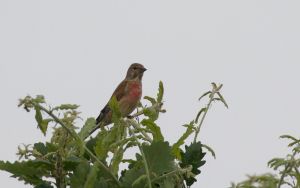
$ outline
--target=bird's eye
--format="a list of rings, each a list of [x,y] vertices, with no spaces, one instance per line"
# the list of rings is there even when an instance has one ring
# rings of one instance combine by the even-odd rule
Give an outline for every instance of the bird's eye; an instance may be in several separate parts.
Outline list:
[[[133,67],[133,70],[136,70],[137,68],[138,67]]]

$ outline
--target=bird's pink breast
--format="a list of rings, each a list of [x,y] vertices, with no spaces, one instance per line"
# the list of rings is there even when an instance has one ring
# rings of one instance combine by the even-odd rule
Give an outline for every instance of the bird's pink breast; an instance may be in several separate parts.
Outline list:
[[[140,98],[142,94],[142,92],[141,83],[137,82],[130,82],[128,86],[129,94],[132,98],[139,99],[140,99]]]

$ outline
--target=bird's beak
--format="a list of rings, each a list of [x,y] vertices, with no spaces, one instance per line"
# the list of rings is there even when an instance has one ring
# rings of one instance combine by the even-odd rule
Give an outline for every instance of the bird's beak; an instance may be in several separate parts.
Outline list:
[[[147,69],[143,67],[142,70],[142,72],[145,72]]]

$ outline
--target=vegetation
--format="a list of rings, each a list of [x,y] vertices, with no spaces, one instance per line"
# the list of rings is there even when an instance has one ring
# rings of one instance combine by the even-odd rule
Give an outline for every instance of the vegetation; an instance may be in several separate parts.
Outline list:
[[[300,139],[297,139],[292,136],[288,135],[284,135],[279,138],[287,139],[291,142],[287,146],[291,148],[292,152],[288,154],[285,158],[274,158],[268,162],[268,166],[274,170],[274,173],[270,173],[259,175],[248,176],[248,179],[237,184],[232,183],[231,188],[279,188],[284,186],[294,188],[300,188],[300,172],[299,174],[300,160],[299,156],[300,154]]]
[[[64,104],[53,107],[47,105],[44,97],[40,95],[35,97],[27,96],[20,100],[19,106],[28,111],[34,111],[38,127],[44,135],[49,134],[49,129],[53,130],[51,140],[45,143],[40,142],[29,145],[18,146],[18,152],[19,160],[12,163],[0,161],[0,169],[11,173],[12,177],[38,188],[51,188],[55,187],[62,188],[68,187],[77,188],[91,188],[95,187],[108,188],[178,188],[189,187],[196,182],[196,178],[201,172],[201,168],[205,163],[204,157],[208,151],[215,156],[212,149],[198,140],[199,132],[209,109],[214,101],[220,101],[227,107],[226,103],[220,92],[222,85],[212,84],[212,90],[203,94],[199,100],[208,96],[208,104],[201,109],[194,119],[183,127],[187,128],[178,141],[172,144],[167,141],[156,122],[160,114],[166,112],[163,108],[163,96],[164,90],[162,82],[160,82],[157,96],[154,98],[146,96],[145,98],[151,105],[147,107],[140,105],[137,113],[124,119],[119,111],[117,100],[112,99],[109,104],[113,112],[113,125],[101,128],[95,136],[89,134],[96,126],[94,118],[88,118],[82,126],[78,126],[79,114],[78,105]],[[127,159],[123,156],[129,152],[138,151],[133,158]],[[193,136],[193,143],[185,144],[186,138]],[[121,171],[120,164],[127,164],[127,168]],[[287,166],[288,170],[293,167]]]

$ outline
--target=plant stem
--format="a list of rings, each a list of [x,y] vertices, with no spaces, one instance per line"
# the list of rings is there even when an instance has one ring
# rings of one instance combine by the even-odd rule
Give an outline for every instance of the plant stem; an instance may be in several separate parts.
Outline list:
[[[70,134],[75,140],[80,141],[83,146],[83,147],[88,154],[96,161],[97,161],[102,168],[106,171],[108,172],[108,173],[113,179],[117,184],[120,188],[121,187],[121,183],[120,182],[114,174],[107,168],[105,164],[100,161],[87,147],[84,143],[76,133],[75,131],[71,129],[66,125],[64,124],[65,123],[50,111],[39,104],[34,102],[32,102],[32,104],[37,106],[43,111],[49,115],[51,117],[59,124],[65,129],[66,129],[69,134],[70,132]]]
[[[280,188],[284,180],[284,178],[286,174],[292,167],[291,163],[288,163],[285,167],[285,168],[282,174],[279,182],[277,188]],[[297,153],[298,152],[294,152],[292,156],[291,155],[291,159],[295,160],[294,159],[294,158]]]
[[[210,98],[208,104],[206,106],[203,116],[202,116],[199,124],[197,128],[196,128],[194,140],[194,143],[196,143],[198,135],[200,131],[200,129],[203,123],[209,108],[214,99],[214,95],[215,95],[217,91],[216,92],[215,88],[213,88],[210,95],[209,96]]]
[[[127,120],[135,129],[140,131],[143,136],[144,136],[147,141],[152,142],[153,141],[144,130],[143,131],[139,124],[135,122],[135,121],[131,119],[127,119]]]
[[[56,170],[56,183],[58,187],[59,188],[64,188],[66,187],[65,182],[64,174],[62,164],[62,158],[60,154],[58,153],[57,157]]]
[[[178,169],[165,174],[160,176],[153,179],[152,178],[152,182],[155,182],[160,180],[166,177],[177,173],[182,173],[180,174],[185,173],[191,170],[188,168],[184,168],[186,169]]]
[[[279,182],[277,188],[280,188],[283,182],[284,178],[290,167],[290,164],[289,164],[287,165],[286,165],[284,170],[282,174]]]
[[[136,141],[137,144],[141,153],[143,160],[143,161],[145,168],[146,173],[149,186],[147,187],[152,188],[151,180],[150,175],[149,168],[147,162],[146,157],[144,153],[140,143],[139,143],[137,138],[134,133],[130,127],[128,127],[128,129],[130,133]]]

